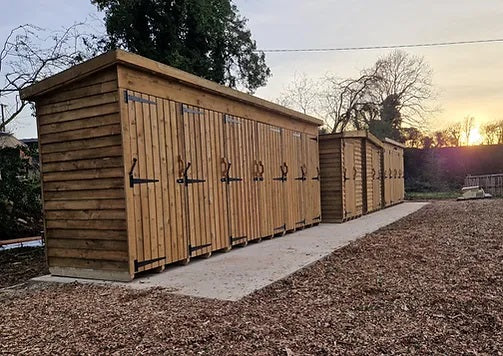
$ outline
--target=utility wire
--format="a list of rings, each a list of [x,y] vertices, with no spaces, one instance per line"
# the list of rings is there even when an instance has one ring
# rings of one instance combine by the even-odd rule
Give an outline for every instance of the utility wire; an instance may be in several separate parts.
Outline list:
[[[446,46],[465,45],[476,44],[499,43],[503,42],[503,39],[483,39],[481,40],[453,41],[449,42],[437,42],[427,43],[413,44],[391,45],[361,46],[363,47],[346,47],[324,48],[316,48],[294,49],[270,49],[256,50],[256,52],[274,53],[291,52],[320,52],[343,51],[373,50],[382,49],[416,48],[423,47],[437,47]]]

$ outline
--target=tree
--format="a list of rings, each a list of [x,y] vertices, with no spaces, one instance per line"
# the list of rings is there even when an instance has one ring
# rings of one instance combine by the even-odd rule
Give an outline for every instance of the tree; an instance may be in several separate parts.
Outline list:
[[[433,133],[433,144],[435,148],[439,148],[446,147],[449,145],[448,141],[448,134],[447,130],[438,130]]]
[[[484,140],[484,143],[489,145],[494,144],[503,144],[503,120],[499,121],[496,121],[488,123],[482,126],[481,129]]]
[[[252,40],[251,33],[246,27],[247,19],[241,17],[235,5],[229,0],[92,0],[99,10],[104,11],[106,28],[109,38],[105,44],[105,48],[122,48],[230,87],[242,86],[252,93],[259,87],[265,85],[271,73],[265,62],[265,55],[256,51],[256,42]]]
[[[12,29],[4,41],[0,51],[0,103],[6,105],[4,124],[0,122],[0,131],[5,131],[6,126],[10,123],[28,106],[28,102],[20,99],[19,91],[35,82],[43,79],[82,61],[91,55],[91,44],[96,37],[92,34],[87,33],[87,23],[77,23],[68,28],[56,31],[52,31],[28,24],[22,25]]]
[[[457,147],[460,146],[461,136],[462,130],[462,126],[460,122],[459,122],[449,126],[446,130],[447,136],[447,142],[449,146]]]
[[[465,139],[466,145],[469,145],[472,132],[473,129],[475,124],[475,118],[472,116],[466,116],[463,120],[461,124],[462,134],[463,135]]]
[[[331,132],[339,132],[343,131],[350,126],[355,129],[362,129],[367,127],[369,122],[375,118],[378,114],[377,108],[366,101],[368,90],[377,81],[373,73],[361,75],[358,79],[340,79],[334,76],[329,75],[324,78],[320,86],[322,88],[319,93],[319,113],[324,119]]]
[[[34,166],[30,157],[37,152],[32,152],[27,148],[4,148],[0,150],[0,239],[16,238],[29,236],[38,235],[42,229],[42,213],[39,168]]]
[[[391,127],[396,129],[401,127],[404,124],[409,127],[423,128],[426,123],[427,116],[434,111],[428,104],[430,100],[434,98],[434,94],[432,80],[432,70],[422,57],[413,56],[401,50],[396,50],[385,56],[378,59],[373,67],[363,72],[373,75],[378,78],[369,92],[370,97],[369,101],[381,108],[381,119],[391,123]]]
[[[306,74],[294,74],[294,78],[282,92],[277,100],[278,104],[282,105],[301,112],[305,114],[314,114],[317,108],[318,94],[318,82],[307,77]]]
[[[402,131],[403,142],[409,147],[414,148],[420,148],[422,144],[424,135],[423,134],[419,129],[411,127],[407,128],[403,128]]]

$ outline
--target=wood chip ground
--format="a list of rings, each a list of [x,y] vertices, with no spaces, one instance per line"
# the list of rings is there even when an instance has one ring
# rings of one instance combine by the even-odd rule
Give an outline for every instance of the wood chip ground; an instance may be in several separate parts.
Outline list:
[[[0,292],[0,353],[13,354],[147,354],[260,355],[411,354],[499,354],[503,348],[503,200],[458,202],[436,202],[411,215],[336,252],[327,258],[238,302],[226,302],[171,295],[163,290],[133,291],[118,288],[76,285],[29,284],[23,288],[8,289]]]

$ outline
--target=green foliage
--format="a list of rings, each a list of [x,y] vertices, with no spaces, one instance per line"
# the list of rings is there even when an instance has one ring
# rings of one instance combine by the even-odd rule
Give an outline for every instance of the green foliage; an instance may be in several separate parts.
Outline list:
[[[232,87],[243,86],[251,92],[264,85],[271,74],[265,62],[265,54],[256,52],[256,43],[251,37],[251,33],[246,27],[247,20],[239,15],[237,8],[230,0],[91,0],[100,10],[105,12],[106,29],[109,37],[105,44],[105,48],[122,48],[205,78]]]
[[[33,165],[29,156],[35,153],[24,148],[20,156],[20,149],[6,148],[0,150],[0,172],[1,176],[0,183],[0,239],[5,239],[38,235],[42,229],[42,218],[41,195],[40,178],[39,171]]]

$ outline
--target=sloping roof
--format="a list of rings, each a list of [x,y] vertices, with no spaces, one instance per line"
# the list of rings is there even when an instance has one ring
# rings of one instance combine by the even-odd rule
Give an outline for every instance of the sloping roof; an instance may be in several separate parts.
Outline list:
[[[0,132],[0,149],[7,148],[16,148],[20,146],[22,147],[27,146],[22,142],[20,141],[11,134],[10,133]]]
[[[323,124],[323,121],[313,117],[284,107],[279,105],[230,88],[163,64],[132,53],[120,50],[114,50],[82,63],[41,81],[21,90],[21,98],[24,100],[33,100],[37,97],[45,94],[95,73],[104,69],[118,64],[133,68],[160,76],[176,80],[186,85],[195,87],[201,90],[217,94],[228,98],[294,118],[295,119],[319,126]]]
[[[338,133],[320,135],[320,139],[341,138],[365,138],[369,140],[376,145],[380,147],[384,146],[383,145],[382,141],[374,135],[367,130],[356,130],[354,131],[346,131]]]
[[[401,143],[386,137],[383,141],[390,144],[404,149],[405,148],[407,147],[405,145]]]

